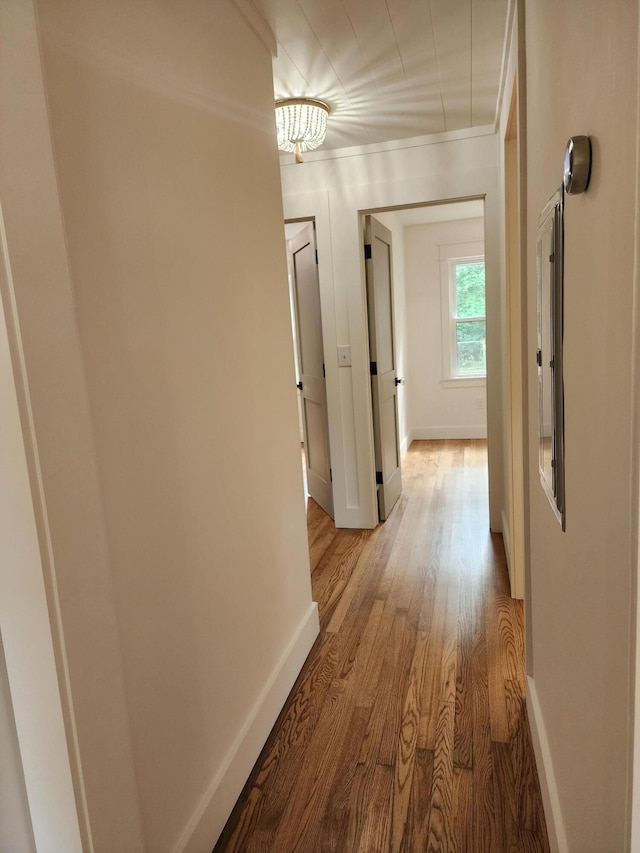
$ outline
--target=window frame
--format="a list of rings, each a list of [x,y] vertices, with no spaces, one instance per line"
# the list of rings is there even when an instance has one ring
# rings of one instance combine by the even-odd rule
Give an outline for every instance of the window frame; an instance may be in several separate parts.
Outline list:
[[[484,253],[484,246],[482,240],[469,243],[440,245],[442,325],[442,386],[447,387],[484,386],[486,382],[486,261]],[[455,271],[457,266],[465,263],[483,263],[485,267],[485,314],[477,317],[459,318],[456,313],[456,282]],[[460,322],[468,322],[485,320],[485,372],[478,373],[459,374],[457,364],[457,327]]]

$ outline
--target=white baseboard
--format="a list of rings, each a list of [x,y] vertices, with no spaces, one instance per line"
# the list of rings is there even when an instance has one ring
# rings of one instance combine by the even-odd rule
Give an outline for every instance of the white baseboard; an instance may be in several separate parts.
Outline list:
[[[254,706],[248,714],[245,723],[179,840],[172,853],[211,853],[287,698],[319,632],[318,605],[313,602],[273,671]]]
[[[557,788],[551,760],[551,756],[541,709],[537,696],[534,679],[527,676],[527,708],[542,797],[551,853],[569,853],[569,848],[564,827]]]
[[[430,427],[421,427],[412,429],[410,435],[411,440],[464,439],[482,439],[487,438],[487,427],[485,423],[478,425],[452,426]]]

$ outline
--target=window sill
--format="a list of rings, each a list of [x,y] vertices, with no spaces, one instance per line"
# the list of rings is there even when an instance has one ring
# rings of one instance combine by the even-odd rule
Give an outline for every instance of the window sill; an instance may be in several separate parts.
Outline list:
[[[439,382],[443,388],[457,388],[480,387],[486,387],[486,376],[480,377],[459,377],[444,379]]]

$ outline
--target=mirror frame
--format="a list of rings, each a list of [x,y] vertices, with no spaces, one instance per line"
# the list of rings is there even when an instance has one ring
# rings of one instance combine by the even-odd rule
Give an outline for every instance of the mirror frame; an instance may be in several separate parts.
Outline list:
[[[538,219],[537,242],[537,314],[538,324],[537,355],[539,408],[538,419],[539,465],[541,483],[563,532],[566,528],[565,484],[564,405],[563,355],[564,307],[564,192],[561,186],[547,202]]]

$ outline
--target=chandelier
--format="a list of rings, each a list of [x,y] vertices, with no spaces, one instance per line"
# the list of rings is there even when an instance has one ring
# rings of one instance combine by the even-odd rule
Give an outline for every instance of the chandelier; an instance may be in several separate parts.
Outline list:
[[[317,148],[324,141],[327,125],[327,119],[329,112],[328,106],[319,100],[304,98],[293,98],[276,101],[276,119],[278,148],[283,151],[295,153],[295,162],[302,162],[302,153]]]

